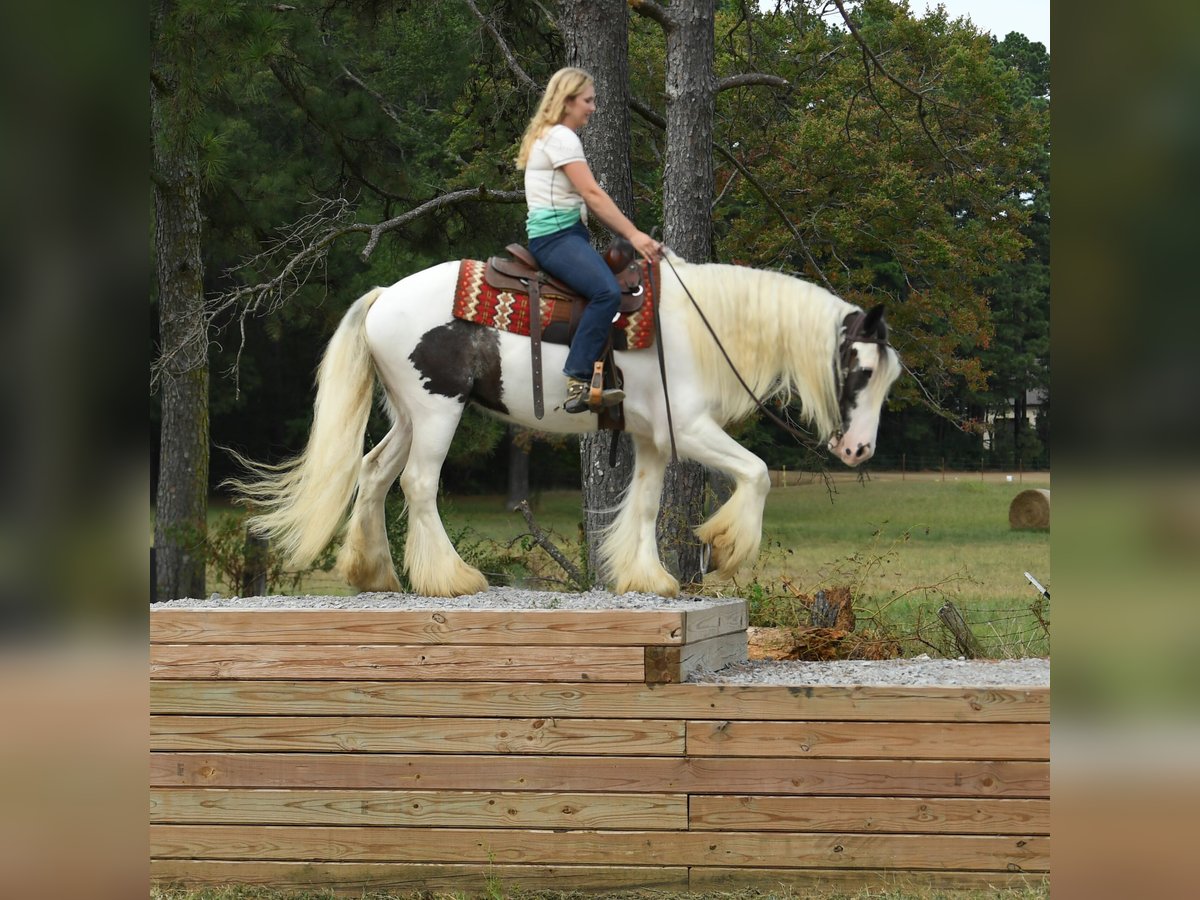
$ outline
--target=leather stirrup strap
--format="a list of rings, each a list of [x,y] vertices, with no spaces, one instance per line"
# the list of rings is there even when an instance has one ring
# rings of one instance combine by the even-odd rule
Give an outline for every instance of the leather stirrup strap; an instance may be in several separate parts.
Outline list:
[[[671,463],[678,463],[678,458],[673,428],[673,423],[665,369],[665,361],[663,343],[663,332],[660,317],[660,305],[659,298],[656,294],[653,305],[652,312],[655,334],[655,340],[666,409],[667,421],[671,447]],[[653,271],[653,261],[647,260],[648,273]]]
[[[592,410],[596,410],[600,409],[602,405],[604,364],[603,359],[595,361],[593,372],[588,398],[588,405]]]
[[[544,405],[541,339],[542,335],[540,301],[540,284],[537,276],[529,279],[529,307],[532,377],[533,405],[535,418],[541,420],[544,415]]]

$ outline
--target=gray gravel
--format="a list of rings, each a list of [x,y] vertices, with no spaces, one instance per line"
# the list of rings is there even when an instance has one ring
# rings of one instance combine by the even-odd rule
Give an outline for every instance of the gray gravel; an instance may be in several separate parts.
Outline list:
[[[1049,687],[1050,661],[1042,658],[999,660],[934,659],[922,657],[881,661],[790,662],[754,661],[731,665],[719,671],[693,674],[689,681],[725,684],[846,685],[912,685],[986,687]],[[434,598],[402,593],[370,593],[351,596],[320,596],[212,597],[208,599],[181,599],[152,604],[151,609],[344,609],[401,610],[438,609],[585,610],[610,609],[679,610],[709,608],[741,601],[688,596],[665,598],[657,595],[632,593],[617,595],[600,590],[577,593],[564,593],[498,587],[473,595],[454,598]]]
[[[783,684],[862,685],[1000,687],[1048,687],[1050,683],[1050,660],[1038,658],[994,660],[935,659],[924,656],[880,661],[856,660],[821,662],[774,661],[752,661],[728,666],[714,673],[700,673],[692,676],[688,681],[725,684]]]
[[[412,594],[383,592],[344,596],[267,596],[223,598],[215,594],[209,600],[181,599],[154,604],[150,609],[167,608],[244,609],[257,608],[292,609],[365,609],[382,610],[451,609],[474,610],[493,609],[529,610],[544,609],[588,610],[615,609],[676,610],[698,609],[741,602],[736,599],[720,599],[687,596],[668,598],[653,594],[628,593],[616,595],[602,590],[574,593],[530,590],[508,587],[493,587],[487,591],[455,598],[432,598]]]

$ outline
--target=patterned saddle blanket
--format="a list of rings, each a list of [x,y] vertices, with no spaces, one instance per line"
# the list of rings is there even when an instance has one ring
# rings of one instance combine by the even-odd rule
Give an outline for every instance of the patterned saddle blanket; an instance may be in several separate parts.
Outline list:
[[[530,295],[515,288],[496,288],[485,279],[487,262],[467,259],[461,262],[454,298],[453,315],[466,321],[524,336],[530,336]],[[653,346],[655,337],[653,312],[657,297],[646,264],[641,261],[644,301],[635,311],[621,312],[613,327],[613,345],[615,350],[637,350]],[[545,291],[540,298],[540,319],[543,326],[542,340],[552,343],[568,344],[584,304],[558,295],[551,291]]]

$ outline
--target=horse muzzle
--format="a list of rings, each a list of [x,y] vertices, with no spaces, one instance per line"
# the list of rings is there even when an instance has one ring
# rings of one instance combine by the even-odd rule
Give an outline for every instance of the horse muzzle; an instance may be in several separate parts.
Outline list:
[[[873,444],[860,442],[842,436],[831,439],[828,445],[829,451],[846,465],[853,467],[867,461],[873,456],[874,450]]]

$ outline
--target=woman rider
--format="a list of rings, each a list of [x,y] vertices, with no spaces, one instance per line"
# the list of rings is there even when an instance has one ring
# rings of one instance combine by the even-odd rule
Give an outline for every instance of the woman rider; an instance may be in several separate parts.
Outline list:
[[[526,130],[516,162],[525,172],[529,248],[540,268],[589,299],[573,339],[563,371],[568,378],[564,411],[575,414],[589,409],[587,401],[594,364],[600,357],[621,298],[617,281],[600,254],[591,245],[586,224],[589,210],[614,232],[627,239],[641,255],[657,260],[662,244],[638,229],[620,210],[595,179],[586,160],[577,132],[586,125],[595,109],[595,90],[592,76],[578,68],[562,68],[553,75]],[[602,391],[601,406],[613,406],[625,399],[622,391],[612,389]]]

